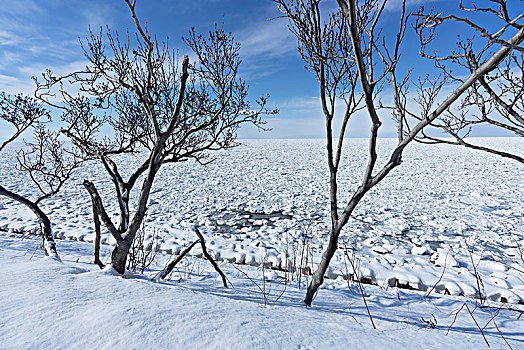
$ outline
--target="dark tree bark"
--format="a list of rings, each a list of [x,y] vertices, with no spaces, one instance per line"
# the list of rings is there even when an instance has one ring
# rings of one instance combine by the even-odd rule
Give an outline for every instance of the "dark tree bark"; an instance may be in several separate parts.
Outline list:
[[[94,249],[94,263],[98,265],[100,269],[103,269],[105,266],[100,259],[101,236],[101,225],[99,215],[96,208],[94,201],[92,201],[93,220],[95,232]]]
[[[195,232],[199,239],[201,246],[203,254],[207,260],[211,263],[215,270],[221,277],[223,284],[224,287],[227,288],[227,280],[225,275],[219,267],[215,260],[213,259],[207,250],[206,246],[205,245],[205,240],[198,228],[195,228]]]

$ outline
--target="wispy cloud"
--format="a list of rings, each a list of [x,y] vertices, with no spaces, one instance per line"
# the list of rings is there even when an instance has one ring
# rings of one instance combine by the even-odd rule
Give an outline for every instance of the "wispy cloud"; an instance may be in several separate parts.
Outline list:
[[[77,40],[79,28],[87,29],[88,22],[100,16],[93,6],[82,6],[69,18],[57,17],[55,5],[60,5],[62,9],[69,6],[51,1],[44,3],[31,0],[25,1],[11,1],[3,3],[0,15],[0,22],[3,26],[0,30],[0,89],[9,93],[22,93],[31,94],[35,86],[30,76],[38,75],[48,68],[61,71],[66,67],[77,64],[83,57]],[[56,17],[58,22],[54,26],[49,23]],[[85,12],[82,18],[83,10],[94,14],[90,17]],[[112,11],[103,11],[100,13],[109,13]]]
[[[0,30],[0,46],[11,46],[17,44],[21,39],[17,34],[4,30]]]
[[[107,26],[112,27],[114,26],[114,17],[112,14],[116,12],[113,6],[108,2],[106,3],[87,3],[85,7],[82,10],[82,14],[84,18],[86,24],[89,24],[93,30],[95,30],[101,27],[104,28]]]
[[[281,110],[295,114],[302,114],[300,115],[309,114],[315,114],[322,113],[322,111],[319,97],[307,97],[298,97],[276,102]]]
[[[16,77],[7,75],[0,74],[0,81],[1,91],[9,94],[14,95],[21,93],[30,96],[32,96],[35,90],[33,81],[29,77],[25,78]]]
[[[403,0],[389,0],[386,5],[386,10],[391,12],[395,11],[399,11],[402,7]],[[425,5],[432,2],[436,2],[438,0],[407,0],[406,3],[406,8],[409,9],[423,5]]]
[[[278,61],[283,58],[288,57],[290,53],[296,51],[296,40],[286,26],[286,21],[278,19],[272,20],[261,20],[256,22],[252,22],[248,27],[235,31],[236,38],[241,44],[241,56],[245,63],[243,73],[247,78],[252,79],[270,75],[281,69],[282,65]]]
[[[243,57],[248,58],[272,58],[284,56],[290,52],[296,50],[296,41],[294,37],[290,32],[286,26],[286,21],[277,19],[273,20],[260,21],[253,23],[248,27],[237,32],[237,39],[241,42],[242,46],[241,52]]]

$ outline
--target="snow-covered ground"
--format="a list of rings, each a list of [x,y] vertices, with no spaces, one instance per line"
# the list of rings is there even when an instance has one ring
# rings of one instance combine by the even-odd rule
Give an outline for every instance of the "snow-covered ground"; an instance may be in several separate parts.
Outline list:
[[[377,328],[372,328],[358,288],[353,284],[350,291],[343,279],[329,280],[311,308],[306,310],[303,303],[304,289],[299,290],[296,281],[289,283],[282,296],[275,302],[284,288],[283,273],[265,271],[265,285],[269,306],[263,306],[263,293],[254,287],[253,281],[262,286],[262,270],[251,266],[240,266],[242,273],[226,262],[221,265],[234,287],[226,289],[207,262],[193,257],[182,262],[170,281],[154,282],[145,277],[154,275],[154,271],[124,279],[106,270],[102,271],[91,263],[92,246],[86,242],[61,241],[58,245],[63,263],[42,256],[38,239],[22,239],[0,232],[0,349],[334,349],[476,349],[487,347],[482,335],[464,307],[447,335],[448,329],[463,304],[467,302],[492,349],[508,348],[495,327],[488,309],[475,308],[475,302],[469,298],[437,295],[426,298],[423,293],[366,285],[367,302]],[[523,319],[518,320],[520,313],[497,309],[498,305],[492,302],[495,323],[514,350],[524,348]],[[167,256],[162,256],[154,269],[160,267]],[[422,320],[436,322],[434,328]]]
[[[361,278],[382,287],[397,285],[427,292],[436,284],[435,292],[474,297],[478,292],[473,263],[482,276],[487,294],[493,301],[524,302],[524,277],[514,268],[522,265],[519,247],[524,247],[524,167],[517,162],[454,146],[427,146],[415,144],[407,148],[403,164],[367,195],[358,207],[343,233],[345,244],[358,258]],[[276,268],[283,268],[302,258],[302,265],[312,268],[319,260],[329,232],[328,181],[324,140],[245,140],[243,145],[230,151],[215,154],[216,161],[206,166],[191,162],[165,166],[157,177],[148,212],[146,227],[149,234],[158,237],[161,252],[174,255],[195,238],[189,229],[197,223],[207,238],[209,247],[220,260],[257,266],[264,262]],[[111,182],[99,164],[93,163],[78,171],[60,194],[44,202],[42,206],[52,219],[56,236],[61,239],[91,242],[94,236],[89,198],[81,183],[84,177],[95,182],[116,220],[118,215]],[[348,139],[345,144],[343,170],[339,176],[340,206],[350,195],[362,178],[362,167],[366,162],[367,139]],[[14,170],[16,144],[0,159],[0,182],[9,189],[30,197],[36,193],[36,188],[21,174]],[[36,226],[31,212],[0,197],[0,228],[7,230],[30,230]],[[515,153],[522,153],[524,142],[523,138],[493,138],[478,140]],[[328,275],[334,279],[348,273],[341,249],[335,257]],[[379,154],[383,163],[396,140],[384,139],[379,142]],[[121,171],[127,167],[131,170],[136,162],[134,157],[122,157]],[[103,243],[112,243],[109,235],[104,233]],[[198,248],[192,254],[199,255]]]
[[[161,243],[157,261],[146,274],[123,279],[91,264],[93,233],[89,198],[81,183],[84,177],[95,182],[115,220],[118,216],[109,179],[96,162],[79,170],[59,195],[43,202],[42,207],[51,218],[63,264],[42,256],[38,238],[21,239],[14,231],[30,231],[37,225],[29,211],[0,197],[0,348],[296,348],[301,349],[330,348],[388,349],[392,348],[465,349],[486,344],[472,317],[464,307],[446,336],[457,312],[466,301],[483,332],[492,348],[507,347],[494,325],[489,309],[477,307],[474,297],[478,292],[474,266],[481,277],[498,327],[514,349],[524,348],[523,321],[518,311],[498,310],[498,306],[519,310],[524,299],[524,271],[519,248],[524,246],[524,167],[516,162],[457,147],[412,145],[407,151],[402,165],[364,198],[344,231],[344,241],[363,280],[376,285],[366,287],[367,301],[378,330],[373,330],[357,286],[344,280],[353,268],[340,251],[332,263],[328,278],[309,311],[302,303],[307,276],[302,275],[300,290],[296,277],[284,287],[285,272],[261,267],[262,263],[281,270],[293,264],[313,268],[320,257],[328,232],[328,183],[323,140],[249,140],[232,151],[215,154],[217,160],[206,167],[190,162],[163,167],[156,180],[145,224],[149,239]],[[195,237],[190,228],[198,224],[234,287],[226,290],[206,261],[194,257],[201,254],[196,247],[167,281],[155,282],[148,279]],[[352,138],[346,142],[344,170],[340,175],[341,206],[361,179],[367,141]],[[8,189],[35,199],[36,187],[15,168],[16,144],[0,158],[0,183]],[[524,143],[522,138],[482,140],[503,149],[522,154]],[[109,262],[111,238],[104,232],[103,261]],[[384,157],[395,141],[381,139],[379,147]],[[137,161],[130,157],[122,158],[121,170]],[[264,306],[264,294],[253,282],[265,289],[269,306]]]

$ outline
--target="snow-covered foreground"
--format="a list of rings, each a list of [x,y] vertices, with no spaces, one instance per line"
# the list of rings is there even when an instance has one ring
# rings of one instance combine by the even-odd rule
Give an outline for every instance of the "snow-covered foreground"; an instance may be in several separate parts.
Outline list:
[[[266,349],[476,349],[485,347],[486,343],[471,317],[463,310],[446,336],[448,326],[453,322],[454,314],[465,301],[473,311],[474,301],[463,297],[439,296],[424,298],[423,293],[366,286],[367,299],[377,330],[372,329],[361,297],[355,284],[350,291],[343,280],[330,280],[316,299],[313,308],[306,309],[302,302],[304,290],[298,290],[295,282],[290,283],[281,298],[273,306],[263,306],[261,293],[254,291],[252,282],[228,262],[221,265],[235,288],[223,288],[219,279],[206,262],[196,258],[185,261],[169,282],[153,282],[140,274],[124,279],[87,262],[91,260],[91,245],[81,242],[62,241],[58,243],[63,263],[42,256],[36,239],[21,239],[0,232],[0,349]],[[501,309],[494,320],[513,349],[524,348],[523,320],[517,320],[519,313]],[[495,328],[488,310],[476,308],[473,315],[481,327],[490,322],[483,331],[492,349],[508,348]],[[265,287],[272,287],[268,300],[273,303],[282,289],[282,275],[271,272]],[[260,268],[241,266],[242,270],[254,281],[262,285]],[[433,329],[420,319],[433,320],[432,313],[438,322]]]
[[[476,266],[484,282],[484,291],[491,300],[524,303],[524,278],[515,267],[522,269],[523,262],[519,248],[524,246],[524,167],[517,162],[479,152],[451,146],[428,146],[413,144],[407,149],[403,164],[367,195],[358,207],[343,233],[345,243],[360,259],[360,278],[383,287],[400,286],[428,292],[435,285],[434,292],[473,297],[479,293],[474,272]],[[312,269],[319,260],[329,234],[328,176],[325,158],[324,140],[246,140],[244,145],[230,151],[216,154],[216,161],[205,167],[192,162],[165,166],[156,178],[145,227],[151,239],[156,236],[162,252],[174,255],[196,238],[188,228],[198,225],[206,237],[209,247],[220,260],[259,266],[263,261],[275,268],[289,268],[293,261],[303,261],[297,265]],[[41,204],[52,219],[56,236],[61,239],[91,242],[94,238],[89,197],[81,184],[84,177],[95,182],[110,213],[118,219],[111,181],[98,163],[92,163],[80,170],[59,195]],[[341,207],[359,183],[366,160],[367,140],[350,138],[346,143],[339,188]],[[0,161],[0,182],[10,190],[34,198],[36,188],[14,168],[16,152],[13,147]],[[0,228],[7,230],[30,230],[36,226],[31,212],[0,197]],[[512,152],[522,154],[524,138],[492,138],[478,141]],[[341,251],[335,256],[328,274],[329,278],[345,277],[348,271]],[[396,140],[380,139],[379,154],[383,163]],[[136,158],[124,157],[119,168],[123,171],[137,162]],[[103,243],[112,243],[109,235],[104,233]],[[196,248],[192,254],[200,255]]]

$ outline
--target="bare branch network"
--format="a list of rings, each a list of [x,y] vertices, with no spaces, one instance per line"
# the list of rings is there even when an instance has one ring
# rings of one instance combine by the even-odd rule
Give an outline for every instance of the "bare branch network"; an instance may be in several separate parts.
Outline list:
[[[522,135],[522,60],[521,44],[524,39],[524,29],[520,22],[524,14],[510,15],[505,0],[495,0],[493,8],[466,8],[460,0],[459,9],[468,13],[495,16],[505,24],[494,34],[466,17],[428,13],[421,7],[417,13],[407,13],[405,0],[398,12],[398,25],[395,33],[385,33],[382,26],[387,0],[337,0],[338,10],[325,14],[324,0],[274,0],[283,17],[287,18],[289,29],[297,38],[299,52],[307,70],[311,72],[319,83],[321,105],[325,118],[327,157],[330,176],[331,233],[327,247],[309,285],[305,300],[306,305],[310,306],[318,289],[322,284],[330,262],[338,248],[340,234],[358,204],[368,191],[384,179],[393,169],[401,164],[403,150],[413,141],[456,144],[485,151],[523,162],[522,156],[471,144],[464,140],[473,126],[484,122]],[[348,122],[359,110],[366,113],[371,124],[367,162],[360,185],[340,212],[338,178],[345,135],[348,131]],[[409,69],[402,77],[398,70],[398,64],[407,51],[401,46],[410,22],[420,40],[420,55],[434,61],[436,66],[443,73],[441,78],[430,74],[414,83],[417,92],[415,96],[416,108],[407,103],[413,96],[408,94],[413,72]],[[455,50],[447,56],[429,55],[427,51],[432,43],[437,44],[437,30],[440,25],[450,21],[469,26],[488,42],[478,51],[473,50],[477,47],[474,37],[459,41]],[[381,168],[377,168],[377,138],[383,119],[380,109],[390,111],[397,124],[398,145],[390,152],[389,160]],[[341,127],[337,132],[332,128],[336,113],[335,108],[340,100],[343,107]],[[437,127],[453,137],[455,141],[431,136],[428,129]],[[387,87],[391,93],[394,103],[385,106],[378,97]],[[452,64],[466,69],[465,78],[452,71]],[[453,89],[449,96],[441,98],[444,87]],[[451,107],[458,101],[458,114]],[[480,113],[471,112],[474,106]],[[491,116],[498,111],[498,117]]]
[[[429,82],[428,78],[417,86],[418,102],[425,109],[432,104],[442,87],[448,84],[463,83],[465,74],[473,74],[500,46],[511,49],[493,70],[483,75],[466,91],[459,104],[453,109],[448,109],[444,115],[432,124],[454,138],[452,141],[428,135],[425,131],[417,140],[421,142],[454,144],[488,152],[524,163],[524,158],[521,156],[470,143],[465,139],[476,126],[489,125],[506,130],[519,136],[524,136],[523,102],[524,86],[523,75],[524,71],[523,24],[524,13],[511,16],[506,0],[495,0],[492,7],[478,7],[473,1],[468,8],[460,0],[459,9],[466,13],[464,18],[453,14],[445,16],[440,13],[426,12],[422,6],[416,14],[416,20],[413,26],[420,39],[420,55],[434,61],[435,65],[441,72],[441,78]],[[448,22],[468,25],[481,38],[459,36],[454,49],[448,54],[440,55],[436,49],[428,53],[432,44],[438,45],[437,30]],[[491,16],[499,20],[500,27],[495,31],[481,25],[467,17],[467,16]]]
[[[193,27],[183,41],[196,57],[196,62],[190,63],[187,55],[180,59],[177,51],[170,49],[168,40],[160,41],[150,35],[137,16],[134,2],[126,1],[137,31],[133,38],[128,32],[122,35],[107,28],[95,34],[90,28],[89,36],[80,43],[89,64],[82,70],[58,78],[49,70],[36,80],[36,97],[61,111],[61,119],[67,126],[61,130],[83,154],[85,160],[99,160],[114,184],[115,195],[120,211],[120,222],[116,226],[109,218],[93,183],[87,180],[83,182],[91,197],[96,213],[117,242],[111,263],[118,272],[123,273],[128,252],[144,217],[152,184],[157,173],[163,164],[180,162],[190,159],[203,163],[210,162],[209,152],[235,147],[238,127],[246,122],[263,129],[262,115],[278,112],[266,108],[269,96],[261,96],[253,107],[248,99],[248,86],[239,76],[240,46],[228,32],[218,25],[205,36],[198,34]],[[131,154],[143,160],[141,165],[131,171],[131,175],[124,180],[116,155]],[[129,194],[142,175],[143,179],[135,214],[129,212]],[[102,130],[110,128],[112,137],[101,137]],[[70,93],[75,88],[79,93]],[[52,102],[58,98],[60,103]]]

